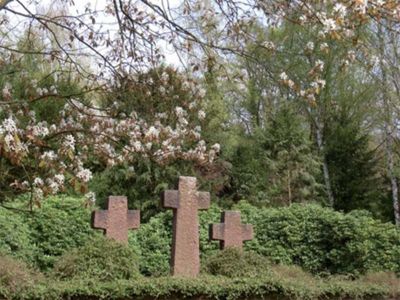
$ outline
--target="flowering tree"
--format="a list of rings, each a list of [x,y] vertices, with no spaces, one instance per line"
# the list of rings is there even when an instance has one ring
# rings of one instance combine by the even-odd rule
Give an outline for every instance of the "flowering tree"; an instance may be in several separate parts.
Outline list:
[[[216,145],[208,151],[205,142],[201,140],[200,127],[196,126],[193,120],[189,123],[187,119],[189,109],[194,110],[198,104],[194,94],[187,109],[178,106],[172,111],[155,111],[155,119],[151,123],[142,118],[134,111],[127,115],[122,116],[115,113],[114,107],[108,108],[101,108],[84,104],[74,99],[69,99],[60,113],[60,118],[50,123],[37,120],[34,113],[30,111],[26,104],[14,105],[12,87],[8,86],[3,89],[3,97],[10,97],[9,103],[3,105],[2,115],[5,115],[0,126],[0,151],[2,163],[7,164],[12,172],[4,175],[2,191],[7,191],[9,186],[19,192],[32,192],[33,200],[38,201],[44,196],[62,191],[66,181],[82,192],[87,192],[87,184],[92,176],[91,171],[83,166],[86,160],[90,155],[95,155],[110,165],[126,162],[132,162],[138,157],[148,157],[160,164],[164,164],[177,159],[189,160],[199,163],[212,162],[220,148]],[[197,119],[204,119],[205,115],[203,111],[197,110]],[[167,118],[175,122],[164,122]]]

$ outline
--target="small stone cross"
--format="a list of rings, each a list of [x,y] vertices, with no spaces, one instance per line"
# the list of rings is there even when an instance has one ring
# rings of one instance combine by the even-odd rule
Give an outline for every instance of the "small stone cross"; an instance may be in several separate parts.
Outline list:
[[[242,250],[243,245],[243,241],[252,240],[253,238],[253,226],[248,224],[241,224],[241,217],[240,212],[236,211],[225,211],[222,215],[222,224],[212,224],[210,228],[210,239],[215,240],[220,240],[220,246],[222,250],[228,247],[235,247]]]
[[[93,228],[100,229],[104,229],[106,236],[115,240],[122,243],[128,243],[128,229],[135,229],[139,228],[140,222],[140,210],[128,210],[127,198],[123,196],[110,196],[107,202],[107,210],[100,210],[93,212],[92,217],[92,224]]]
[[[173,208],[173,238],[171,258],[171,274],[175,276],[196,277],[200,270],[199,237],[198,209],[208,209],[210,203],[210,194],[207,192],[200,192],[196,191],[197,180],[193,177],[179,177],[179,190],[168,190],[164,192],[162,199],[163,208]]]

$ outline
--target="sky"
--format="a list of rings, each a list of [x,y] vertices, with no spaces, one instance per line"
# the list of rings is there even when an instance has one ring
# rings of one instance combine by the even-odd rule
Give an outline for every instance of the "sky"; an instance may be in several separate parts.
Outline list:
[[[70,14],[76,14],[83,13],[88,4],[93,10],[102,11],[111,0],[74,0],[75,6],[70,8]],[[166,63],[179,67],[181,63],[177,55],[171,46],[166,44],[165,42],[160,42],[158,47],[162,48],[166,59]],[[60,1],[45,0],[43,1],[36,1],[41,4],[37,5],[33,4],[29,5],[30,10],[42,13],[55,6],[61,6],[65,5]],[[96,23],[101,24],[112,32],[116,32],[118,28],[115,18],[99,14],[96,18]],[[175,8],[181,4],[183,0],[151,0],[149,1],[162,7],[168,7]],[[13,15],[11,19],[11,27],[16,34],[20,30],[14,30],[17,28],[21,28],[21,31],[25,29],[21,27],[21,20],[22,19]],[[15,2],[12,2],[8,5],[13,9],[23,12],[23,8]],[[137,3],[141,1],[136,1]]]

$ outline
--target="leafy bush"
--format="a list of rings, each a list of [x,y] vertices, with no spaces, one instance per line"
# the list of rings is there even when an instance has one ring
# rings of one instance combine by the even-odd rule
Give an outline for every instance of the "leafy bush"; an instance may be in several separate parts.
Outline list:
[[[11,257],[0,253],[0,295],[10,296],[23,290],[34,286],[34,284],[40,281],[41,277],[39,274],[28,268],[26,264]]]
[[[390,223],[383,223],[374,219],[366,212],[355,211],[349,214],[344,214],[316,205],[293,205],[286,208],[264,209],[256,209],[245,203],[240,203],[236,208],[242,211],[243,219],[253,224],[255,229],[255,240],[246,244],[246,247],[270,258],[275,263],[296,264],[313,273],[352,274],[358,275],[371,271],[389,271],[400,272],[400,230]]]
[[[172,235],[172,212],[166,212],[160,213],[155,217],[151,218],[149,222],[140,226],[139,230],[131,231],[129,235],[129,245],[132,247],[138,247],[140,250],[140,269],[142,274],[149,276],[160,276],[169,274],[170,267],[169,262],[171,249]]]
[[[68,279],[85,278],[95,279],[101,281],[108,281],[120,279],[128,280],[139,277],[138,257],[137,253],[131,248],[127,246],[100,236],[91,239],[83,246],[70,251],[61,256],[55,264],[52,274],[56,277],[64,280]]]
[[[23,217],[22,213],[18,213],[4,208],[0,208],[0,251],[4,253],[24,260],[32,264],[35,250],[31,237],[32,233],[28,225],[25,221]]]
[[[268,260],[264,257],[254,252],[244,252],[236,248],[228,248],[212,256],[208,257],[204,265],[204,271],[212,275],[220,275],[230,277],[249,277],[258,276],[269,269],[269,264]]]
[[[240,299],[361,299],[398,299],[400,295],[400,279],[394,279],[392,288],[383,282],[369,282],[363,278],[356,280],[349,280],[343,276],[337,276],[325,278],[314,277],[302,271],[298,267],[288,266],[276,273],[253,277],[232,278],[221,276],[202,275],[197,278],[180,278],[168,276],[157,278],[150,278],[142,277],[131,280],[116,280],[104,282],[89,278],[85,279],[66,281],[48,280],[20,293],[12,295],[11,299],[16,300],[51,299],[91,299],[95,300],[100,299],[225,299],[229,300]],[[0,288],[0,298],[2,297]]]
[[[274,263],[289,265],[297,265],[310,272],[321,274],[350,274],[358,276],[369,271],[387,271],[400,272],[400,231],[394,225],[374,220],[369,213],[362,211],[355,211],[349,214],[344,214],[316,205],[293,205],[289,207],[275,208],[257,208],[245,202],[241,202],[233,208],[242,212],[242,223],[254,224],[255,238],[251,241],[244,243],[247,251],[251,250],[269,258]],[[153,218],[139,230],[134,233],[137,237],[137,243],[142,252],[141,267],[142,272],[147,275],[163,275],[168,274],[172,231],[172,217],[170,213],[161,213]],[[210,209],[200,212],[200,243],[201,257],[204,261],[218,250],[218,243],[209,241],[208,232],[209,224],[219,223],[221,209],[213,204]]]
[[[85,208],[82,198],[62,197],[52,197],[45,200],[44,205],[39,209],[35,210],[33,216],[28,220],[32,230],[32,238],[38,249],[36,260],[37,266],[42,270],[47,270],[53,266],[54,261],[66,251],[82,246],[96,232],[90,228],[90,210]]]

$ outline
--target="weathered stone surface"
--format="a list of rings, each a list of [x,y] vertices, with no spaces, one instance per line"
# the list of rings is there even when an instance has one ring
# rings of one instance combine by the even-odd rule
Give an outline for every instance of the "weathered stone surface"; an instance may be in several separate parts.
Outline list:
[[[99,229],[103,229],[107,237],[115,240],[122,243],[128,243],[128,229],[135,229],[139,228],[140,224],[140,210],[128,210],[127,198],[123,196],[112,196],[108,198],[107,206],[107,210],[101,210],[93,212],[92,217],[92,224],[93,228]]]
[[[164,208],[173,208],[173,238],[171,260],[171,272],[173,276],[195,277],[199,273],[200,269],[199,240],[199,233],[198,210],[208,208],[210,204],[210,194],[207,192],[200,192],[196,191],[197,180],[193,177],[179,177],[179,190],[168,190],[164,192],[162,202]]]
[[[222,224],[215,224],[211,225],[210,235],[210,239],[215,240],[220,240],[220,246],[222,250],[228,247],[234,247],[242,249],[243,245],[243,241],[245,241],[253,239],[253,226],[248,224],[241,224],[241,217],[240,212],[236,211],[225,211],[222,215]]]

